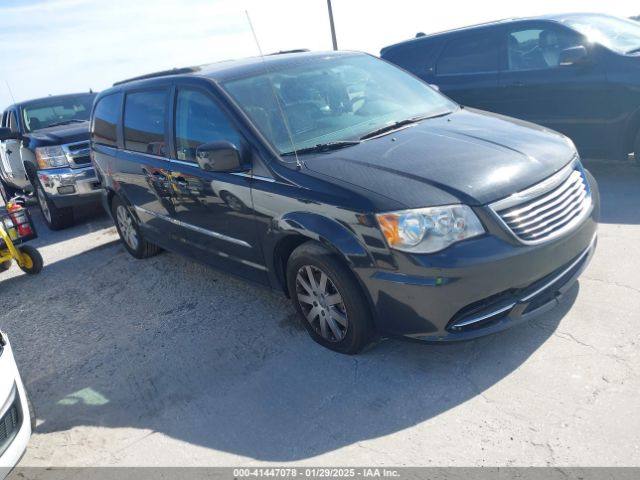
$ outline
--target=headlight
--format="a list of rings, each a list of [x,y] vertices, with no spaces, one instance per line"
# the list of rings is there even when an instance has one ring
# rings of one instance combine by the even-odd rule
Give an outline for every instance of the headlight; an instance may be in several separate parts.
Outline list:
[[[39,169],[55,168],[64,167],[69,165],[67,157],[61,146],[51,146],[49,147],[40,147],[35,149],[35,153]]]
[[[379,214],[376,217],[389,246],[398,250],[417,253],[431,253],[439,251],[459,241],[483,234],[485,230],[479,220],[470,207],[463,205],[451,205],[447,206],[432,207]]]

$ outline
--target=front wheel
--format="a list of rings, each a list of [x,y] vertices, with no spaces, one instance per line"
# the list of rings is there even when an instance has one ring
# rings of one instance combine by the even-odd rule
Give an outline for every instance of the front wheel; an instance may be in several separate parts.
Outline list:
[[[346,354],[354,354],[359,352],[373,340],[375,332],[369,307],[363,292],[352,273],[343,262],[332,253],[317,243],[308,242],[298,247],[290,256],[287,267],[287,283],[291,298],[310,336],[318,343],[329,349]]]
[[[160,252],[160,248],[144,239],[141,232],[136,218],[132,216],[128,208],[119,197],[115,196],[112,202],[112,213],[119,236],[128,252],[134,257],[140,259],[147,258]]]
[[[74,222],[74,213],[72,207],[59,208],[54,203],[46,194],[42,186],[39,182],[36,182],[35,186],[38,203],[46,224],[52,230],[60,230],[71,226]]]
[[[41,255],[37,249],[29,245],[24,245],[19,247],[19,250],[23,258],[23,263],[20,267],[25,273],[30,274],[39,274],[43,267],[43,259]]]

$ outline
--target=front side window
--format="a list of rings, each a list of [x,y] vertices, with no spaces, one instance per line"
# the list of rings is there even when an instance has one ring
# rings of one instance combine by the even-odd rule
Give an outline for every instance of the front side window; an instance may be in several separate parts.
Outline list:
[[[421,81],[402,70],[383,61],[367,55],[313,57],[302,64],[290,64],[274,70],[224,82],[223,86],[261,132],[281,154],[290,154],[294,151],[326,143],[357,140],[375,130],[407,119],[447,114],[458,108],[456,104]]]
[[[598,43],[605,46],[618,53],[625,54],[640,54],[640,23],[636,21],[603,15],[579,15],[581,16],[570,17],[563,21],[564,24],[579,32],[586,37],[589,41]]]
[[[449,41],[438,61],[437,70],[437,75],[466,74],[488,72],[493,72],[499,70],[499,42],[497,36],[490,34],[477,34],[453,39]]]
[[[122,100],[121,94],[113,94],[101,98],[95,108],[93,119],[92,134],[92,139],[95,143],[113,147],[117,147],[117,126]]]
[[[167,99],[166,89],[149,91],[130,93],[126,95],[124,114],[124,133],[125,149],[158,156],[166,156],[166,149],[164,124]]]
[[[560,65],[561,52],[565,49],[581,45],[582,40],[578,34],[562,28],[551,27],[547,28],[532,28],[520,30],[509,33],[507,41],[508,63],[508,69],[512,71],[554,68]]]
[[[70,96],[54,97],[27,103],[22,110],[22,116],[26,131],[29,132],[50,127],[75,123],[82,123],[89,120],[89,118],[95,94],[90,93]]]
[[[176,154],[178,160],[196,162],[196,151],[198,147],[204,144],[220,141],[227,141],[240,148],[240,138],[238,133],[211,97],[202,92],[195,90],[179,90],[176,101],[175,126]]]

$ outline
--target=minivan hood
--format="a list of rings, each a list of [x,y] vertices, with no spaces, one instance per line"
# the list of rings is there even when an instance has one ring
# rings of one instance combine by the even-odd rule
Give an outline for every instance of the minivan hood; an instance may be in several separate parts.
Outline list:
[[[543,180],[558,171],[575,157],[576,151],[571,141],[562,135],[539,126],[500,115],[465,108],[446,116],[425,120],[410,127],[341,150],[304,157],[304,164],[310,171],[378,193],[412,208],[463,202],[470,205],[483,205],[515,193]]]
[[[59,145],[89,140],[89,121],[81,123],[76,123],[68,125],[64,125],[42,129],[26,134],[31,141],[31,143],[35,143],[39,146]]]

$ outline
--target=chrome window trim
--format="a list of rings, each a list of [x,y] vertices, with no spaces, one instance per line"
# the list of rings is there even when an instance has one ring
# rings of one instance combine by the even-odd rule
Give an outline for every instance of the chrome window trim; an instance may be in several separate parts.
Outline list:
[[[225,235],[215,231],[205,229],[192,224],[187,223],[171,217],[139,206],[133,207],[138,211],[164,220],[178,226],[186,228],[211,237],[251,249],[253,247],[246,241]]]

